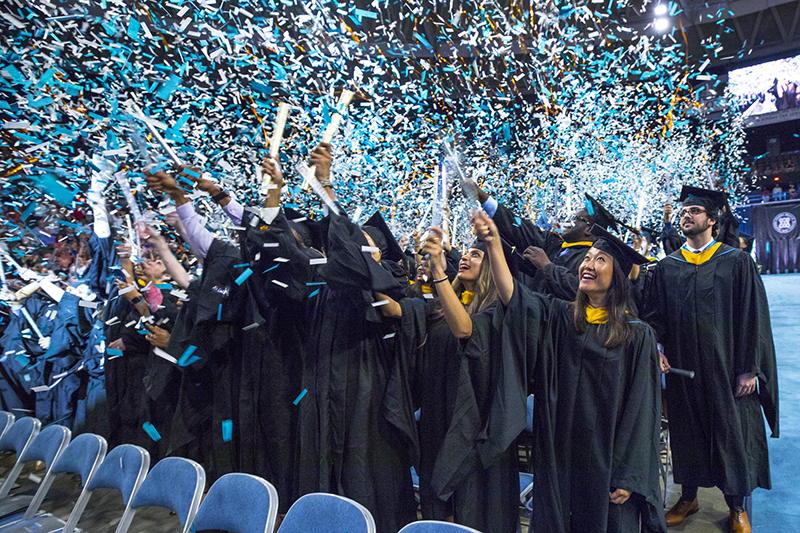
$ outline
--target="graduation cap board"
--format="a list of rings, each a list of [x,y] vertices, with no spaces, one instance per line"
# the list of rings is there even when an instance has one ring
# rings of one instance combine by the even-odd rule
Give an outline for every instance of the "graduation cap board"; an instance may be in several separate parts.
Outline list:
[[[403,252],[379,211],[376,211],[361,227],[363,231],[370,235],[376,246],[380,249],[383,259],[396,262],[403,258]]]
[[[597,238],[592,247],[598,249],[611,255],[618,263],[626,276],[630,273],[631,269],[634,264],[645,264],[650,261],[627,245],[621,240],[610,233],[604,228],[596,224],[592,227],[592,232]]]
[[[712,190],[689,186],[683,186],[679,200],[685,206],[699,206],[711,211],[723,208],[727,203],[727,194],[721,191]]]
[[[598,201],[588,194],[585,194],[586,199],[585,204],[587,212],[593,219],[595,224],[605,229],[613,229],[614,231],[618,231],[617,222],[614,216],[598,202]]]

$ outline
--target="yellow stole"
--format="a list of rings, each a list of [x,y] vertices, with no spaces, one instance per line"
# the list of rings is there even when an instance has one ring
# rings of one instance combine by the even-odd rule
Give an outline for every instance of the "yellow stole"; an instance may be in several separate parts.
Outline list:
[[[593,244],[593,242],[587,241],[580,241],[578,242],[574,242],[570,243],[564,242],[562,243],[561,248],[563,249],[574,246],[587,246],[591,247]]]
[[[710,259],[722,244],[718,242],[699,253],[694,253],[689,251],[684,248],[681,248],[681,252],[686,261],[695,265],[701,265]]]
[[[420,285],[422,293],[425,294],[432,294],[433,292],[433,290],[431,286],[428,286],[423,284],[421,285]]]
[[[464,290],[461,294],[460,300],[463,305],[469,305],[473,301],[475,296],[473,292],[468,291]]]
[[[600,324],[605,323],[608,321],[606,309],[605,307],[595,308],[591,306],[586,306],[586,314],[587,322],[591,324]]]

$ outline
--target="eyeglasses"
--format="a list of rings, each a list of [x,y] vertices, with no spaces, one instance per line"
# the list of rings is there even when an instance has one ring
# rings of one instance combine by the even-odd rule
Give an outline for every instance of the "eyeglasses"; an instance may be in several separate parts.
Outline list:
[[[586,218],[578,215],[572,215],[568,220],[569,222],[573,222],[574,223],[577,221],[581,221],[588,225],[591,225],[591,221]]]
[[[688,215],[694,217],[700,214],[708,212],[704,209],[696,208],[695,206],[690,208],[684,208],[679,211],[679,216],[681,219]]]

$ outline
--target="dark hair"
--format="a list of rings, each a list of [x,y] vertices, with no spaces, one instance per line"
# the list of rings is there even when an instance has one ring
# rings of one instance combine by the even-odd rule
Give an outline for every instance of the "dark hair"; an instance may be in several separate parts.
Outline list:
[[[632,336],[628,320],[636,318],[637,314],[635,305],[630,296],[628,280],[617,261],[612,258],[612,279],[604,300],[604,304],[607,313],[609,334],[607,339],[604,343],[606,347],[611,348],[627,344]],[[573,304],[573,312],[575,329],[579,334],[583,334],[587,328],[586,309],[589,304],[588,295],[579,289]]]
[[[471,303],[466,305],[465,309],[470,316],[483,312],[499,299],[491,272],[491,268],[488,259],[487,254],[484,252],[478,276],[474,297]],[[465,289],[460,280],[456,277],[451,285],[455,293],[460,299]],[[444,317],[444,313],[440,306],[438,309],[429,315],[429,320],[432,322]],[[434,286],[434,293],[437,292],[435,283]]]

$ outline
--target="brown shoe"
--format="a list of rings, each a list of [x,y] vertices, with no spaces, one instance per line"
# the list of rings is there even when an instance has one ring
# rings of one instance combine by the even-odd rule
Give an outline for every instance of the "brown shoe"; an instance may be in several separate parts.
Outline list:
[[[665,514],[666,525],[669,527],[675,526],[680,524],[684,521],[686,517],[699,511],[699,504],[697,498],[696,498],[691,502],[681,499],[669,510]]]
[[[747,514],[740,506],[734,509],[731,509],[729,514],[730,518],[730,529],[731,533],[751,533],[751,528]]]

